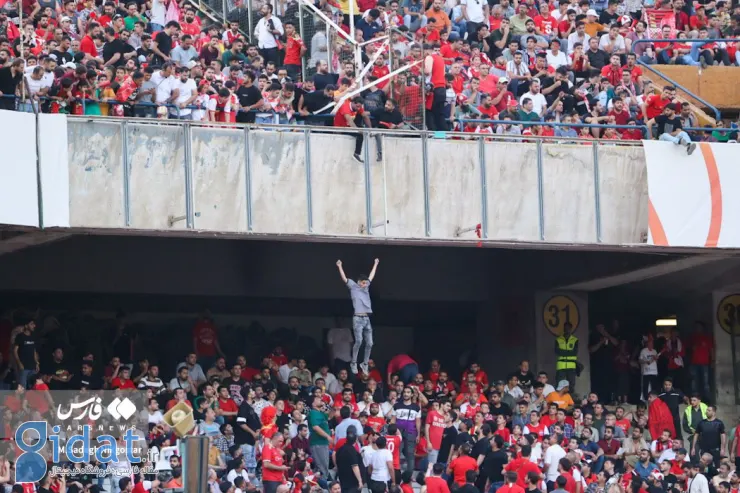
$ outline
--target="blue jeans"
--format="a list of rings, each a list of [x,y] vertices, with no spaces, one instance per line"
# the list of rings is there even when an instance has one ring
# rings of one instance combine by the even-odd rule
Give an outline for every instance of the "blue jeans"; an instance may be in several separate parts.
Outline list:
[[[248,472],[252,472],[252,473],[256,470],[257,464],[255,450],[255,446],[247,444],[242,444],[241,447],[245,461],[245,466]]]
[[[496,482],[491,484],[487,493],[496,493],[496,491],[502,487],[504,483],[502,482]]]
[[[660,135],[658,140],[672,142],[677,145],[688,145],[691,141],[690,136],[684,131],[680,131],[676,136],[666,133]],[[708,373],[707,375],[707,388],[708,386]]]
[[[592,462],[591,466],[594,473],[597,474],[603,469],[603,466],[605,461],[605,457],[602,455],[603,456],[599,456],[596,460]]]
[[[373,335],[371,322],[369,316],[353,316],[353,324],[354,342],[352,350],[352,363],[355,364],[357,363],[359,351],[364,341],[365,346],[362,363],[367,365],[369,361],[373,344]]]
[[[32,370],[25,369],[23,370],[18,371],[17,376],[17,383],[23,387],[25,390],[27,387],[28,379],[30,375],[35,372]]]
[[[150,23],[151,32],[153,33],[155,32],[162,31],[164,28],[164,26],[160,24],[152,23]]]
[[[413,363],[404,366],[399,372],[399,377],[401,381],[407,384],[414,380],[415,376],[419,373],[419,368],[417,364]]]

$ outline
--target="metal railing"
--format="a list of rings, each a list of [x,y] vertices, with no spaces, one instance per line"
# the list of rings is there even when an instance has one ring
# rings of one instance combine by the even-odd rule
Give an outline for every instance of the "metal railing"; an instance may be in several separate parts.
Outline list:
[[[312,141],[322,136],[361,132],[364,136],[362,174],[364,178],[364,224],[351,234],[375,236],[374,230],[382,226],[388,237],[388,226],[395,217],[389,217],[386,184],[386,166],[393,166],[394,161],[385,159],[387,145],[391,145],[395,152],[419,145],[418,152],[414,151],[411,165],[418,163],[423,196],[423,230],[425,238],[434,236],[434,225],[439,218],[432,217],[431,191],[436,185],[431,180],[430,162],[434,159],[435,170],[439,167],[438,147],[434,148],[435,156],[431,155],[430,145],[468,146],[467,159],[474,159],[479,168],[474,179],[480,183],[480,211],[478,216],[470,218],[470,224],[458,224],[455,236],[461,237],[479,224],[480,240],[490,239],[488,210],[489,194],[487,167],[495,149],[496,142],[525,146],[536,151],[538,234],[539,241],[547,241],[545,225],[546,209],[544,175],[546,146],[563,150],[584,148],[584,143],[591,147],[593,174],[595,225],[591,242],[602,243],[602,221],[599,158],[602,143],[592,139],[582,140],[567,138],[577,146],[562,143],[562,138],[538,138],[535,143],[523,143],[517,136],[477,134],[450,132],[449,138],[459,140],[435,140],[433,132],[404,130],[356,129],[283,125],[268,125],[262,126],[231,124],[222,125],[172,120],[128,119],[103,119],[95,117],[70,116],[70,123],[78,125],[88,123],[118,126],[123,143],[121,152],[124,195],[124,227],[142,227],[132,223],[131,206],[131,176],[132,156],[137,145],[131,133],[134,129],[142,132],[164,126],[183,128],[182,134],[178,133],[177,146],[183,137],[185,149],[182,155],[184,170],[185,215],[181,217],[170,217],[170,226],[184,220],[186,229],[198,229],[197,221],[201,216],[194,204],[193,147],[194,133],[198,136],[199,152],[203,152],[204,132],[213,131],[239,136],[244,153],[244,196],[246,204],[246,232],[255,232],[255,208],[254,182],[256,172],[261,172],[253,161],[256,153],[255,139],[259,138],[258,147],[273,135],[282,142],[291,134],[300,136],[289,140],[293,149],[303,139],[302,151],[305,169],[305,205],[306,217],[305,234],[346,234],[346,232],[329,232],[315,229],[316,197],[314,188],[316,177],[312,175],[312,159],[322,160],[325,154],[316,152]],[[373,199],[373,169],[378,173],[376,166],[382,166],[382,207],[379,198]],[[372,160],[371,145],[373,141],[383,146],[383,162]],[[383,218],[375,217],[374,210],[383,210]],[[470,145],[477,145],[477,152],[471,153]],[[450,147],[450,155],[458,155],[456,150]],[[406,143],[405,138],[422,137]],[[459,162],[450,162],[449,166],[455,167]],[[352,159],[348,153],[347,162]],[[325,168],[323,161],[319,168]]]
[[[637,63],[659,77],[660,77],[703,105],[714,113],[717,121],[721,121],[721,113],[716,107],[700,97],[696,95],[674,80],[643,62],[638,57]],[[640,39],[633,42],[632,47],[633,52],[636,45],[641,44],[660,42],[673,43],[701,43],[703,44],[715,42],[735,42],[740,40],[736,38],[726,39],[684,39],[672,38],[670,39]]]

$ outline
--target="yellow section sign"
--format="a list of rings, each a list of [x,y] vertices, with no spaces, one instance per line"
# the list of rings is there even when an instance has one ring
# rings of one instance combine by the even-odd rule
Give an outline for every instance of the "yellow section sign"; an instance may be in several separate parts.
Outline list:
[[[556,337],[562,335],[565,323],[570,323],[574,330],[579,326],[580,320],[580,316],[578,306],[570,297],[563,295],[557,295],[550,298],[543,306],[543,321],[546,328]]]
[[[729,334],[733,334],[733,329],[735,335],[740,335],[740,294],[733,294],[724,297],[719,303],[717,307],[717,320],[722,329]]]

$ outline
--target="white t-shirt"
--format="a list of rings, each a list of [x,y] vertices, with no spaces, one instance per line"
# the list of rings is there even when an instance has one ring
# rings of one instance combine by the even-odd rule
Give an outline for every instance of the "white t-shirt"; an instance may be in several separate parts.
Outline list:
[[[533,111],[539,115],[543,115],[543,110],[547,108],[547,101],[545,97],[542,93],[533,94],[530,92],[526,92],[520,99],[520,105],[523,105],[522,101],[526,98],[532,99],[533,105]]]
[[[657,356],[657,352],[655,349],[651,350],[647,348],[643,348],[640,353],[639,358],[643,375],[658,375]],[[657,358],[652,361],[653,362],[648,362],[649,357]]]
[[[45,86],[43,78],[38,80],[33,79],[28,73],[25,77],[26,81],[26,84],[31,95],[37,94],[40,90],[44,88]]]
[[[558,476],[559,476],[558,467],[560,459],[566,456],[566,451],[558,444],[549,446],[545,453],[544,463],[549,465],[546,472],[546,477],[547,481],[555,482]]]
[[[156,94],[155,103],[163,103],[169,99],[175,86],[176,80],[171,74],[169,77],[164,77],[161,71],[156,71],[152,74],[151,81],[156,87]]]
[[[612,42],[610,39],[609,34],[605,34],[601,36],[599,43],[599,49],[605,50],[609,54],[622,50],[626,49],[625,41],[623,36],[617,34],[617,38]],[[610,52],[606,50],[606,46],[612,43],[612,51]]]
[[[371,461],[374,454],[375,454],[376,450],[377,449],[374,449],[372,445],[368,445],[361,448],[361,455],[363,458],[363,463],[366,468],[367,468]]]
[[[177,79],[174,84],[174,88],[179,90],[179,94],[176,100],[177,105],[187,101],[198,91],[194,79],[189,79],[184,83],[179,79]],[[191,109],[179,109],[179,115],[182,116],[190,115],[192,111]],[[172,112],[177,115],[177,111],[173,109]]]
[[[554,55],[551,50],[546,51],[547,61],[547,65],[551,66],[557,70],[559,67],[568,65],[568,60],[565,53],[563,51],[559,51],[557,55]]]
[[[166,8],[164,0],[153,0],[151,10],[152,17],[151,18],[151,22],[154,24],[158,24],[164,26],[166,21]]]
[[[227,481],[232,482],[232,484],[234,480],[237,476],[242,475],[240,476],[244,478],[244,480],[248,482],[249,480],[248,474],[246,470],[247,469],[242,469],[241,474],[237,473],[236,469],[232,469],[227,475],[226,477]]]
[[[384,483],[390,481],[390,475],[388,470],[387,463],[393,461],[392,453],[387,448],[376,450],[370,459],[370,465],[372,468],[371,479],[375,481],[384,482]]]
[[[461,4],[465,6],[466,8],[468,18],[468,22],[481,23],[486,21],[483,9],[484,1],[480,0],[462,0]]]

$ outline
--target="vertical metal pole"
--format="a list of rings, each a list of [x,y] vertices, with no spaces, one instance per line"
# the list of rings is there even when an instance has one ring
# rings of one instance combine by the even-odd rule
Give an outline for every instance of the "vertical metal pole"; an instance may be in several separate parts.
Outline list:
[[[329,67],[329,72],[331,73],[333,72],[332,57],[333,57],[332,52],[332,43],[330,27],[328,23],[325,23],[325,28],[327,44],[327,63]]]
[[[388,237],[388,215],[387,192],[387,186],[386,163],[386,154],[382,151],[385,145],[384,138],[384,134],[380,134],[380,147],[378,150],[382,155],[382,175],[383,185],[384,227],[384,236]]]
[[[227,10],[226,6],[227,4],[227,0],[222,0],[222,16],[224,25],[224,29],[228,29],[227,22]],[[246,1],[250,3],[251,3],[251,0],[244,0]],[[250,26],[250,31],[251,29],[251,24]]]
[[[541,242],[545,240],[545,231],[544,208],[543,174],[542,140],[538,140],[536,144],[537,173],[538,189],[539,222],[539,233]]]
[[[428,153],[427,144],[428,134],[423,131],[421,140],[422,144],[422,156],[423,174],[424,196],[424,206],[425,228],[425,236],[429,237],[431,233],[430,208],[429,189],[428,162]]]
[[[304,7],[302,3],[299,3],[298,16],[299,14],[299,26],[300,36],[304,43],[308,41],[305,34],[304,17]],[[306,80],[306,64],[305,55],[301,57],[301,80],[305,82]],[[307,51],[306,54],[311,53]]]
[[[487,173],[485,157],[485,146],[484,139],[482,136],[479,140],[479,160],[480,168],[481,190],[481,230],[482,228],[481,235],[483,239],[488,238],[488,212],[487,203],[488,199],[487,178]]]
[[[122,147],[121,151],[122,155],[123,182],[124,188],[124,218],[126,227],[131,227],[131,209],[130,170],[130,163],[128,149],[128,123],[124,121],[121,128],[122,136]]]
[[[43,197],[42,174],[42,164],[40,155],[41,153],[40,146],[41,148],[40,129],[40,118],[38,110],[35,114],[35,141],[37,189],[38,225],[40,229],[44,228]],[[35,105],[35,103],[32,99],[30,104]]]
[[[372,213],[371,176],[369,160],[370,155],[369,148],[369,143],[370,133],[362,130],[363,142],[363,157],[364,165],[366,216],[366,231],[368,235],[373,235],[373,230]],[[351,3],[354,0],[350,0]]]
[[[308,230],[309,234],[313,232],[313,221],[312,198],[312,187],[311,164],[311,148],[310,141],[311,133],[309,128],[304,129],[305,151],[305,159],[306,181],[307,212]]]
[[[251,232],[253,229],[252,202],[252,186],[251,163],[250,132],[249,127],[245,125],[244,132],[245,160],[245,191],[247,222],[247,231]]]
[[[245,0],[247,3],[247,7],[248,25],[249,23],[248,31],[247,33],[250,39],[253,37],[254,26],[253,22],[252,1],[250,0]],[[224,16],[224,21],[226,21],[226,19]]]
[[[592,144],[593,155],[594,183],[595,205],[596,238],[598,243],[602,243],[601,205],[600,202],[600,178],[598,154],[598,146],[595,139]]]
[[[186,222],[186,226],[189,230],[194,228],[193,193],[192,153],[191,128],[189,123],[185,123],[183,128],[184,132],[184,148],[185,170],[185,188]]]

